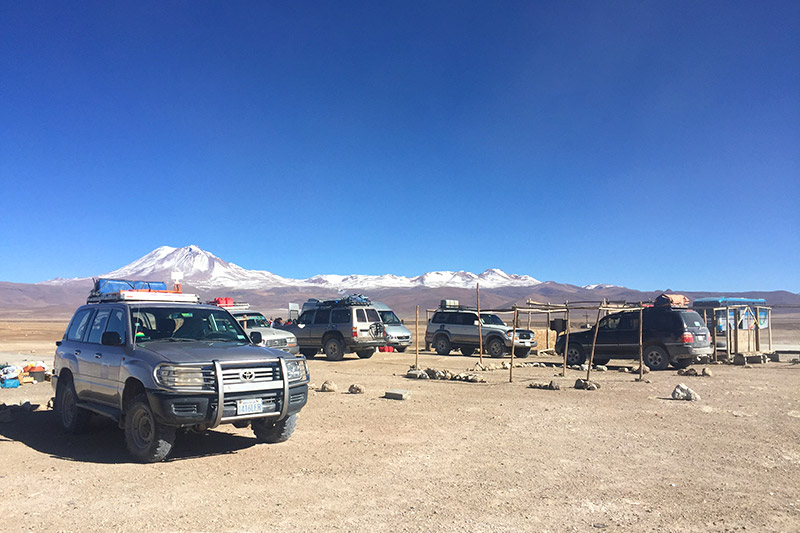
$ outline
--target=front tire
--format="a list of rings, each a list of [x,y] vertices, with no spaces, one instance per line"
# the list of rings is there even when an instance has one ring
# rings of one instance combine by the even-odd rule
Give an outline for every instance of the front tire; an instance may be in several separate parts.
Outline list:
[[[593,363],[596,367],[596,365],[600,365],[604,366],[608,364],[610,360],[610,358],[602,357],[595,357],[593,361]]]
[[[368,349],[360,350],[356,351],[357,356],[362,359],[367,359],[372,357],[375,352],[375,348],[370,348],[372,349]]]
[[[342,341],[339,339],[334,337],[327,340],[324,345],[324,352],[328,360],[333,361],[337,361],[341,360],[344,356],[344,347]]]
[[[59,379],[57,386],[55,402],[54,402],[58,417],[59,424],[65,432],[75,434],[84,431],[88,425],[91,413],[88,411],[79,407],[77,403],[78,399],[71,376],[65,375]]]
[[[280,421],[274,422],[267,418],[256,419],[252,421],[251,426],[258,443],[278,443],[283,442],[289,439],[295,430],[297,421],[297,415],[293,414]]]
[[[141,462],[152,463],[164,460],[171,451],[176,435],[176,428],[159,423],[155,418],[145,394],[140,394],[134,398],[125,413],[124,431],[126,444],[129,452]]]
[[[669,358],[666,351],[662,348],[658,346],[649,346],[644,349],[643,358],[645,365],[647,365],[650,370],[665,370],[669,364]]]
[[[308,359],[313,359],[316,355],[318,351],[317,349],[302,349],[301,348],[300,353]]]
[[[580,365],[584,363],[586,359],[586,356],[583,347],[579,344],[570,344],[567,350],[567,365]]]
[[[435,350],[438,355],[449,355],[451,350],[451,344],[448,338],[443,335],[439,335],[434,339],[433,346]]]
[[[402,353],[406,351],[407,347],[408,346],[396,346],[395,349],[396,352]]]
[[[514,351],[514,356],[518,358],[526,358],[529,356],[530,352],[530,348],[515,348]]]
[[[495,338],[490,341],[487,345],[486,350],[489,355],[493,358],[501,358],[505,355],[506,349],[505,344],[499,339]]]

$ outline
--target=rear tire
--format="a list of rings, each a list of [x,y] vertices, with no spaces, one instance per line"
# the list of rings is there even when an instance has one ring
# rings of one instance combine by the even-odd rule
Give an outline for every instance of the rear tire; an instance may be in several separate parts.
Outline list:
[[[58,418],[59,423],[65,432],[75,434],[84,431],[88,425],[89,420],[91,416],[90,412],[79,407],[77,403],[78,399],[71,376],[65,374],[57,383],[56,397],[54,403]]]
[[[460,350],[463,356],[471,356],[476,352],[476,348],[472,347],[461,347]]]
[[[487,353],[493,358],[502,358],[506,352],[506,348],[504,342],[496,338],[489,341],[486,348]]]
[[[293,414],[280,421],[276,422],[272,422],[269,418],[254,419],[251,424],[252,429],[256,437],[257,443],[278,443],[283,442],[289,439],[295,430],[297,421],[297,415]]]
[[[451,350],[451,344],[448,338],[444,335],[440,335],[435,338],[433,342],[433,346],[435,350],[438,355],[449,355]]]
[[[567,350],[567,365],[579,365],[583,364],[586,360],[586,356],[583,347],[579,344],[570,344]]]
[[[665,370],[669,364],[669,358],[666,351],[662,348],[658,346],[649,346],[644,349],[643,358],[645,365],[652,370]]]
[[[145,394],[140,394],[133,399],[125,412],[124,430],[126,444],[129,452],[141,462],[152,463],[164,460],[171,451],[176,435],[176,428],[164,425],[156,421]]]
[[[332,337],[325,341],[324,346],[324,352],[328,360],[333,361],[337,361],[341,360],[344,356],[344,347],[342,342],[339,338]]]
[[[595,357],[593,361],[594,366],[595,365],[600,365],[604,366],[607,365],[610,360],[610,358],[599,357]]]
[[[372,349],[368,349],[360,350],[356,351],[357,356],[362,359],[367,359],[372,357],[375,352],[375,348],[370,348]]]

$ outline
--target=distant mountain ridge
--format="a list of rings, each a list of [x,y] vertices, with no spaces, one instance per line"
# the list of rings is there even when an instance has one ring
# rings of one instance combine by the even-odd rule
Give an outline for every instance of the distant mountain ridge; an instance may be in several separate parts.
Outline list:
[[[181,248],[161,246],[139,259],[121,268],[99,276],[112,278],[158,280],[170,281],[172,272],[181,272],[185,284],[205,290],[231,289],[248,290],[282,287],[311,288],[321,288],[333,290],[366,290],[388,288],[439,288],[443,287],[474,288],[476,283],[486,289],[511,286],[522,287],[531,287],[542,283],[533,277],[508,274],[499,269],[489,269],[479,274],[463,271],[439,271],[426,273],[415,277],[408,277],[393,275],[318,275],[305,279],[294,279],[281,277],[265,270],[248,270],[220,258],[194,245]],[[63,284],[78,280],[55,279],[41,283],[48,284]]]

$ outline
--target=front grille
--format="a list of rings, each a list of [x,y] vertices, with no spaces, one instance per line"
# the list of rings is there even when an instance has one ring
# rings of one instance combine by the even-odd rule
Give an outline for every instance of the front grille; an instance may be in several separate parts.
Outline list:
[[[288,339],[284,338],[278,338],[276,339],[269,339],[265,340],[265,346],[270,347],[284,347],[288,345]]]
[[[409,335],[405,335],[403,336],[397,336],[396,338],[401,341],[410,340],[410,336]]]
[[[521,339],[526,340],[531,338],[531,333],[529,332],[519,332],[518,335],[519,339]]]
[[[265,363],[254,365],[246,365],[235,367],[224,367],[222,370],[222,382],[224,393],[244,392],[263,390],[270,390],[283,387],[280,364],[277,360],[270,363]]]

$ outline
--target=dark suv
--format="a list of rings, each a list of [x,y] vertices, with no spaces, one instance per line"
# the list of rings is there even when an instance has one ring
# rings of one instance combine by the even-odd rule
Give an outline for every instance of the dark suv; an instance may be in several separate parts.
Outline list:
[[[302,354],[309,358],[313,358],[322,349],[328,360],[341,360],[346,352],[355,352],[359,358],[371,358],[377,347],[387,345],[384,325],[378,312],[365,297],[354,295],[337,300],[321,301],[312,298],[304,304],[302,313],[293,324],[281,327],[295,335]]]
[[[646,307],[642,312],[643,320],[642,334],[643,344],[643,362],[652,370],[664,370],[671,364],[674,368],[685,368],[695,361],[698,356],[711,354],[713,350],[710,341],[709,331],[699,314],[689,309],[666,306]],[[594,364],[606,364],[611,358],[636,359],[639,355],[639,310],[617,312],[602,318],[599,323],[594,360]],[[567,365],[582,365],[590,354],[594,335],[594,327],[588,330],[570,333],[567,355]],[[566,336],[561,333],[556,342],[555,351],[563,356]]]

